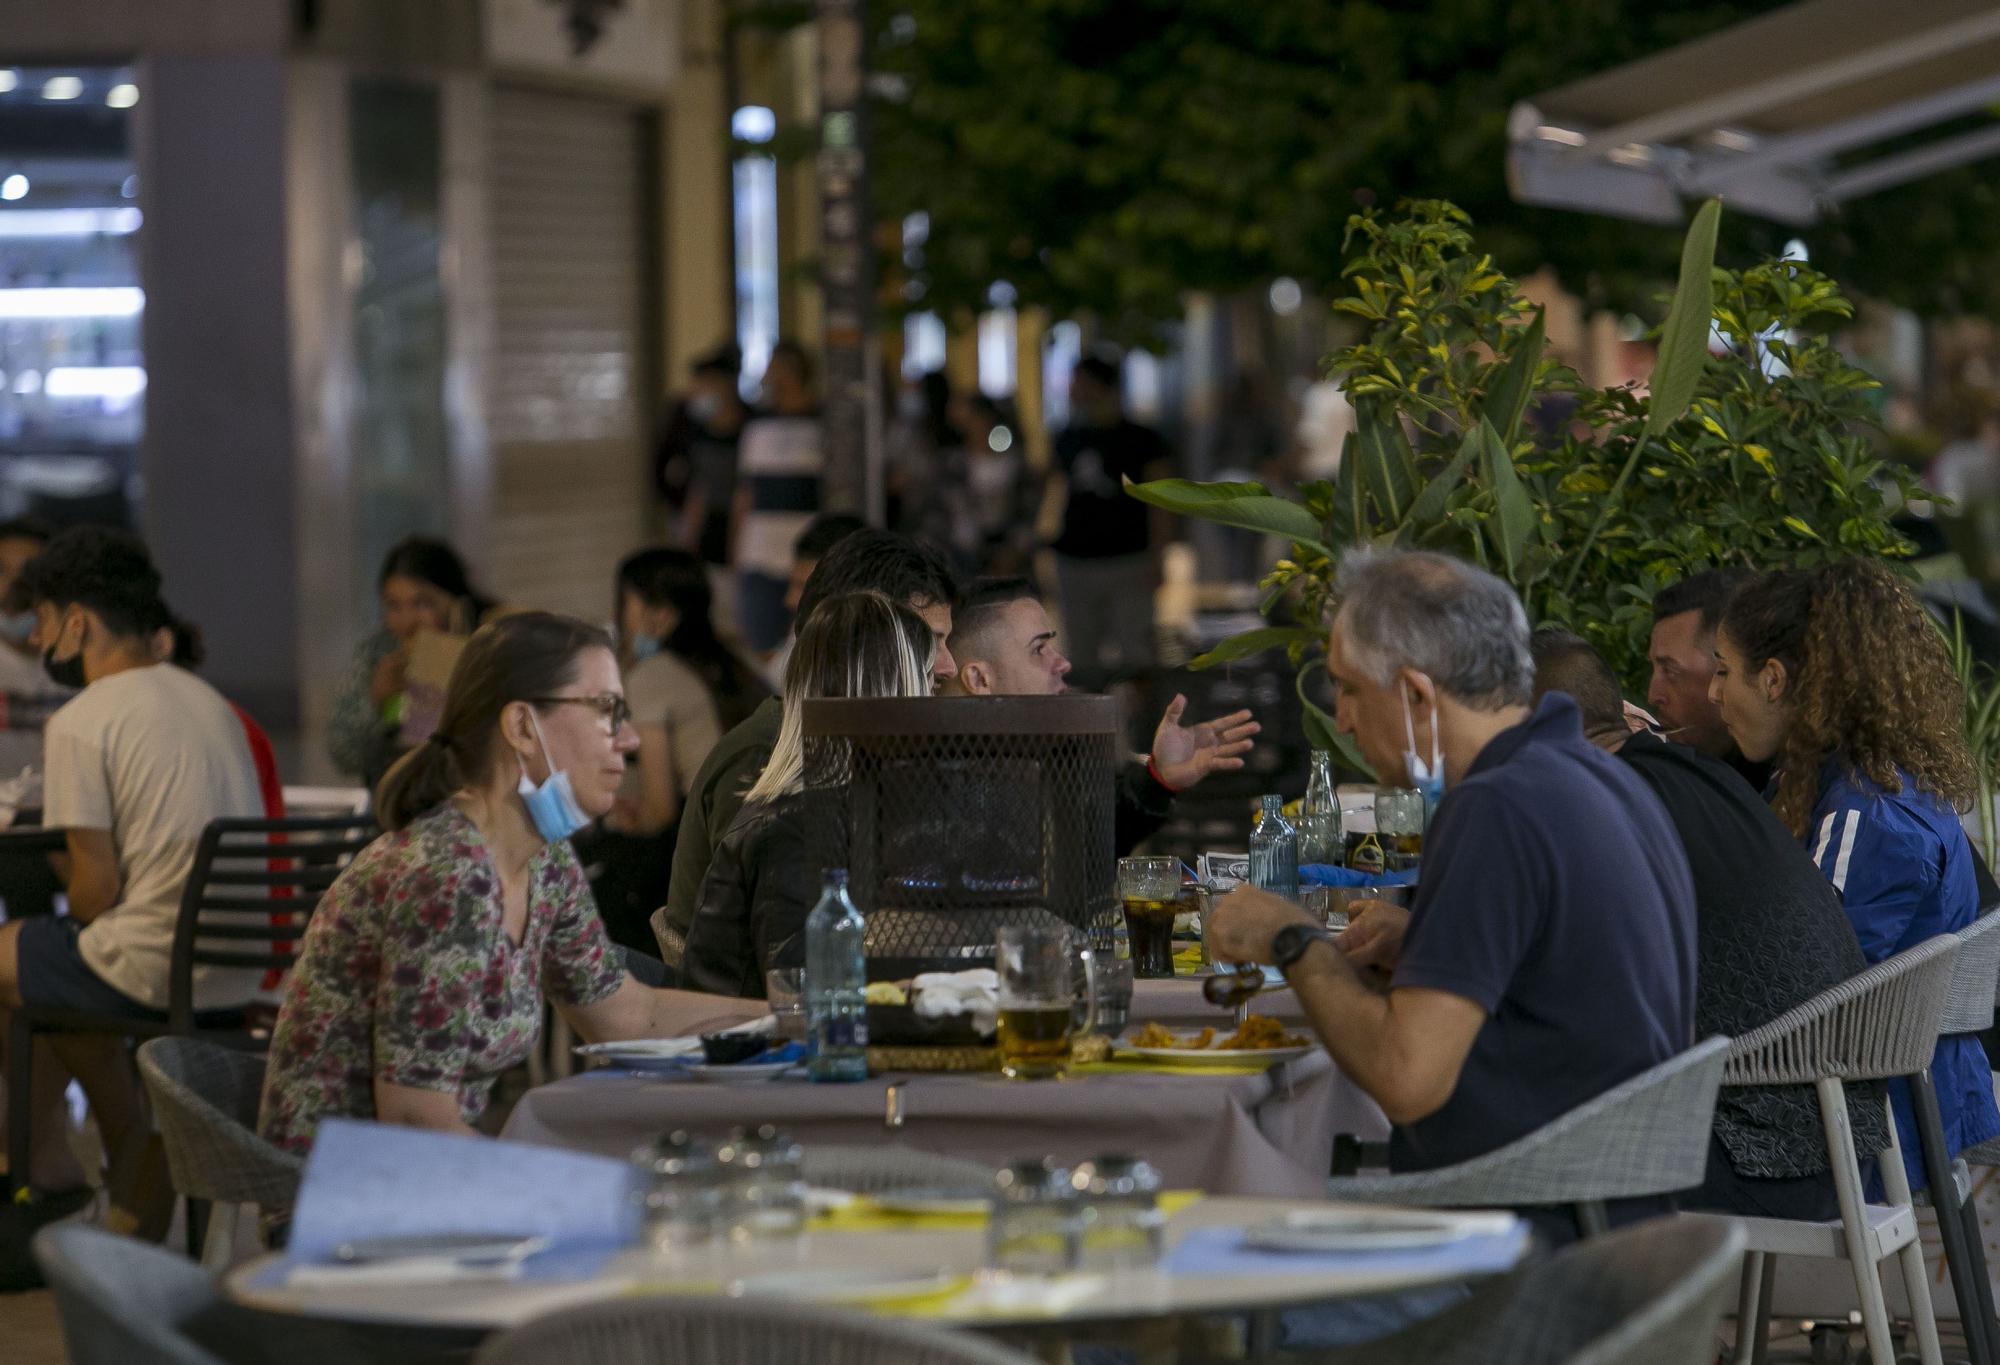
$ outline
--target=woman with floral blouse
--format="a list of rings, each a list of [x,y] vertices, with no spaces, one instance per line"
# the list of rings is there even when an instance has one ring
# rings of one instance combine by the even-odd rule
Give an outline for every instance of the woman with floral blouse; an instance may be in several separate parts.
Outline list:
[[[312,917],[270,1049],[258,1128],[274,1144],[304,1153],[323,1117],[354,1117],[462,1133],[474,1131],[497,1075],[524,1059],[537,1041],[545,995],[588,1040],[659,1036],[746,1017],[739,1002],[643,986],[627,974],[598,917],[568,837],[613,806],[628,756],[637,746],[610,641],[601,631],[568,617],[526,612],[498,619],[474,634],[453,671],[438,732],[389,770],[376,796],[384,833],[339,876]]]

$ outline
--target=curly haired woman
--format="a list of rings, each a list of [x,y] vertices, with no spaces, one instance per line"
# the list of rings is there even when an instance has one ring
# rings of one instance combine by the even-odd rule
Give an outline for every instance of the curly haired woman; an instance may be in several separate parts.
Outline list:
[[[1816,569],[1767,572],[1745,585],[1727,606],[1718,630],[1712,698],[1744,756],[1777,765],[1770,795],[1777,816],[1800,838],[1839,894],[1870,964],[1972,923],[1979,910],[1972,851],[1956,812],[1974,797],[1974,774],[1961,729],[1962,691],[1941,638],[1906,584],[1880,562],[1854,559]],[[1931,1068],[1950,1152],[2000,1136],[1991,1072],[1976,1038],[1940,1039]],[[1889,1087],[1911,1188],[1923,1183],[1907,1085],[1898,1080]]]

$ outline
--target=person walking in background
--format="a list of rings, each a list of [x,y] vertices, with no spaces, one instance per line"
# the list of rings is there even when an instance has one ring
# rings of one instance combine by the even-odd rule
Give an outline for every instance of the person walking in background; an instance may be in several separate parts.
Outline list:
[[[762,382],[762,404],[742,431],[730,543],[741,596],[740,623],[745,642],[762,655],[782,645],[791,619],[784,602],[790,578],[793,543],[820,509],[824,456],[810,360],[798,342],[782,339],[774,345]]]
[[[712,619],[710,594],[701,560],[688,551],[654,547],[625,558],[617,573],[617,617],[621,669],[639,743],[617,801],[598,834],[580,847],[600,912],[613,941],[651,954],[656,948],[647,917],[666,900],[678,816],[697,772],[722,734],[745,719],[770,692],[756,672],[719,638]]]
[[[1087,356],[1076,364],[1070,390],[1071,422],[1054,442],[1055,470],[1060,480],[1064,508],[1060,533],[1054,542],[1066,634],[1075,646],[1076,681],[1088,690],[1101,690],[1113,681],[1139,676],[1153,666],[1154,595],[1161,581],[1161,558],[1167,538],[1158,512],[1126,495],[1123,484],[1167,476],[1169,452],[1158,432],[1130,420],[1122,410],[1119,366],[1102,356]]]
[[[1963,692],[1941,636],[1907,584],[1881,562],[1856,558],[1813,569],[1766,572],[1738,589],[1725,609],[1716,635],[1716,668],[1710,690],[1730,734],[1747,759],[1777,765],[1771,800],[1776,813],[1838,892],[1867,962],[1874,963],[1971,924],[1980,910],[1973,854],[1957,812],[1975,796],[1975,775],[1962,730]],[[1949,1155],[2000,1135],[2000,1117],[1987,1058],[1976,1037],[1940,1038],[1931,1067]],[[1907,1083],[1892,1079],[1889,1096],[1912,1190],[1924,1186],[1924,1176]]]
[[[799,535],[794,543],[791,575],[785,598],[785,608],[795,624],[806,585],[821,559],[842,541],[857,532],[869,529],[865,520],[849,514],[825,513],[815,518]],[[773,694],[782,690],[785,673],[796,638],[795,631],[788,630],[785,642],[763,662],[759,672]]]
[[[670,542],[695,553],[709,570],[711,590],[725,621],[734,622],[735,590],[730,578],[730,536],[741,432],[750,415],[738,389],[742,357],[734,345],[723,345],[697,359],[692,366],[688,394],[673,406],[657,446],[655,469],[656,488],[669,509]]]
[[[950,549],[957,567],[964,573],[1015,576],[1030,572],[1036,544],[1035,524],[1043,490],[1042,479],[1029,464],[1015,422],[994,399],[975,393],[952,398],[951,423],[957,439],[940,449],[932,481],[914,511],[912,533]]]
[[[409,645],[422,630],[456,635],[470,632],[493,603],[472,588],[462,560],[448,543],[424,537],[412,537],[395,546],[386,556],[377,580],[382,624],[359,645],[336,698],[329,726],[329,754],[339,772],[360,778],[371,789],[403,749],[401,735],[408,681]]]

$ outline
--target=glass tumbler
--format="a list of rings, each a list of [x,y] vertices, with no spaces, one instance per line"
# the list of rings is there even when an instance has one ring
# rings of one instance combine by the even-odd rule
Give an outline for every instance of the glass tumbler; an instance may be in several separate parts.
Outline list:
[[[680,1130],[659,1137],[636,1150],[631,1158],[638,1175],[635,1196],[641,1204],[643,1237],[654,1252],[671,1253],[705,1245],[715,1237],[720,1220],[722,1190],[714,1152],[707,1143]]]
[[[1173,977],[1172,943],[1174,920],[1182,893],[1181,868],[1178,859],[1170,857],[1135,857],[1121,859],[1118,864],[1119,888],[1135,974],[1147,980]]]
[[[996,1173],[988,1230],[987,1264],[990,1268],[1017,1274],[1061,1274],[1075,1267],[1078,1253],[1078,1201],[1069,1170],[1048,1159],[1015,1162]]]
[[[1158,1201],[1163,1181],[1156,1169],[1139,1157],[1108,1153],[1081,1164],[1072,1172],[1071,1183],[1079,1198],[1079,1267],[1090,1269],[1148,1268],[1156,1264],[1162,1253],[1165,1218]]]
[[[739,1243],[769,1239],[796,1238],[804,1233],[808,1212],[807,1189],[802,1172],[802,1149],[792,1138],[768,1124],[752,1130],[738,1128],[714,1154],[726,1191],[726,1219],[730,1239]]]

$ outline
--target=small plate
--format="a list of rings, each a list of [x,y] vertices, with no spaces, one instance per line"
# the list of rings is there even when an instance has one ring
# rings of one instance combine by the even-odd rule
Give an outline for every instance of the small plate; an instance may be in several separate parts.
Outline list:
[[[1266,1062],[1275,1063],[1292,1060],[1305,1055],[1312,1050],[1311,1044],[1275,1048],[1223,1050],[1214,1048],[1201,1049],[1136,1047],[1119,1041],[1114,1046],[1115,1057],[1131,1057],[1193,1069],[1213,1068],[1244,1062]]]
[[[575,1048],[576,1055],[592,1059],[621,1070],[650,1074],[685,1075],[692,1065],[699,1065],[702,1054],[698,1040],[689,1039],[692,1049],[681,1051],[667,1049],[664,1044],[683,1040],[657,1040],[639,1043],[620,1042],[586,1045]]]
[[[699,1080],[722,1084],[746,1084],[773,1080],[798,1066],[797,1062],[786,1061],[770,1063],[748,1062],[726,1065],[694,1064],[684,1068],[686,1073]]]
[[[869,1195],[870,1201],[885,1212],[904,1215],[975,1215],[987,1213],[992,1205],[986,1195],[961,1189],[929,1188],[910,1188]]]
[[[1244,1229],[1243,1246],[1260,1250],[1305,1253],[1372,1252],[1421,1249],[1449,1244],[1470,1237],[1505,1229],[1509,1220],[1386,1210],[1296,1210],[1279,1219]]]

